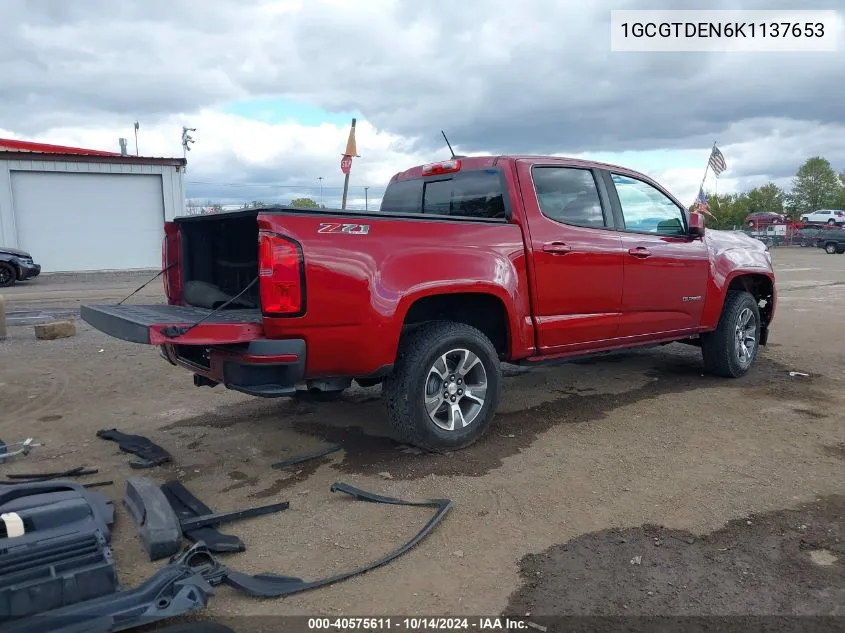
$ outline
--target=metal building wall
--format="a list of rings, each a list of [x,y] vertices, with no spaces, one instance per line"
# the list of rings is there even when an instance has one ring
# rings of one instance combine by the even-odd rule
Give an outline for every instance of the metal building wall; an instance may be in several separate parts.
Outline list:
[[[11,182],[11,173],[15,171],[57,172],[72,173],[160,175],[162,182],[163,204],[165,220],[171,220],[177,216],[185,214],[184,193],[184,168],[168,165],[136,164],[110,162],[46,160],[41,159],[29,160],[12,160],[4,159],[0,151],[0,246],[19,247]]]

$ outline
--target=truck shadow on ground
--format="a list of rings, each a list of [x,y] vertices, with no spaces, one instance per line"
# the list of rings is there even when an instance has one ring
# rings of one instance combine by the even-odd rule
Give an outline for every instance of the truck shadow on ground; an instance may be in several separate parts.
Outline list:
[[[819,408],[830,401],[830,396],[814,384],[824,378],[815,376],[797,378],[789,376],[789,368],[762,357],[752,372],[742,378],[733,380],[703,375],[700,362],[687,347],[674,352],[664,350],[638,351],[603,359],[584,361],[544,371],[553,372],[556,383],[573,384],[572,388],[555,390],[540,386],[548,400],[521,410],[499,412],[486,436],[470,449],[457,452],[431,453],[403,445],[391,436],[377,389],[354,393],[335,402],[315,402],[299,399],[276,401],[259,400],[222,407],[215,411],[173,423],[164,429],[199,427],[225,430],[237,426],[239,431],[262,438],[262,451],[269,456],[268,464],[294,449],[307,452],[329,443],[339,443],[344,451],[300,465],[274,484],[275,492],[304,479],[322,464],[331,463],[336,470],[346,473],[369,474],[387,473],[394,479],[416,479],[430,474],[480,476],[500,466],[503,460],[530,446],[540,434],[556,425],[586,423],[602,419],[616,409],[665,395],[710,388],[741,390],[750,402],[789,402],[795,412],[810,418],[827,417]],[[504,405],[511,390],[538,389],[536,376],[529,374],[507,379],[503,391]],[[601,392],[586,386],[593,377],[606,384],[621,380],[640,385],[624,391]],[[232,474],[232,489],[250,485],[256,477],[237,471]],[[297,447],[291,447],[291,428],[295,433]]]
[[[523,584],[511,597],[505,614],[521,617],[530,612],[533,620],[545,615],[642,616],[769,615],[845,615],[845,522],[845,496],[835,495],[793,508],[735,519],[710,534],[696,536],[688,532],[648,524],[625,529],[608,529],[583,535],[538,554],[529,554],[519,562]],[[712,621],[710,630],[762,630],[755,627],[727,627],[729,621]],[[771,630],[800,630],[771,618]],[[606,630],[628,630],[619,625],[638,623],[630,618]],[[802,630],[819,630],[806,621]],[[645,622],[639,622],[640,630],[649,629]],[[691,630],[706,630],[698,625]]]

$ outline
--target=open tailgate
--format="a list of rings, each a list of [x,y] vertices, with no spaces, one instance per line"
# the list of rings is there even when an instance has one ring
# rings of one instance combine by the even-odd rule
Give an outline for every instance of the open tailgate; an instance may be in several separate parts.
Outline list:
[[[113,337],[131,342],[153,345],[172,343],[191,345],[218,345],[248,342],[263,337],[261,312],[257,309],[242,309],[218,311],[203,308],[159,304],[155,305],[83,305],[80,311],[82,319],[99,330]]]

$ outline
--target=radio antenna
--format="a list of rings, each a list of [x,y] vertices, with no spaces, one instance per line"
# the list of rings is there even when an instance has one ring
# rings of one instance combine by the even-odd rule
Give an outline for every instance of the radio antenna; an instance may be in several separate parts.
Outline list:
[[[452,159],[456,159],[456,156],[448,139],[445,133],[445,131],[441,130],[441,133],[448,147],[452,157]]]

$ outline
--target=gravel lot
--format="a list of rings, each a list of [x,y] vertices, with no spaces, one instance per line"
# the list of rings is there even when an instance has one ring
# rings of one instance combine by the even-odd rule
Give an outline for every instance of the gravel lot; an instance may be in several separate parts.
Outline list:
[[[116,485],[101,489],[119,507],[113,540],[122,583],[135,586],[159,565],[147,562],[131,521],[120,505],[125,478],[137,475],[114,444],[96,438],[97,429],[113,428],[146,435],[172,452],[175,463],[145,473],[160,481],[177,477],[215,511],[290,499],[292,508],[278,515],[234,523],[222,530],[242,537],[248,551],[225,558],[234,568],[314,578],[350,568],[386,553],[415,533],[427,519],[428,511],[360,503],[329,493],[331,482],[344,481],[378,493],[410,498],[451,497],[456,508],[425,542],[393,564],[352,580],[282,600],[253,600],[221,587],[205,614],[216,616],[279,614],[494,614],[498,613],[581,614],[841,613],[844,589],[842,527],[845,487],[845,344],[842,331],[845,308],[845,257],[825,255],[820,249],[776,249],[780,301],[771,337],[756,369],[739,381],[703,376],[698,349],[678,344],[508,377],[495,427],[481,443],[457,454],[423,455],[403,450],[390,437],[377,389],[350,391],[341,402],[262,400],[216,389],[194,389],[189,374],[162,361],[156,349],[116,341],[78,321],[75,338],[37,342],[25,316],[40,312],[67,314],[81,303],[116,301],[139,285],[146,276],[43,277],[4,291],[10,322],[8,341],[0,343],[0,437],[8,441],[32,435],[47,445],[0,468],[0,474],[90,466],[101,468],[90,480],[113,479]],[[270,469],[270,463],[337,441],[345,449],[287,472]],[[162,286],[158,279],[130,302],[158,301]]]

